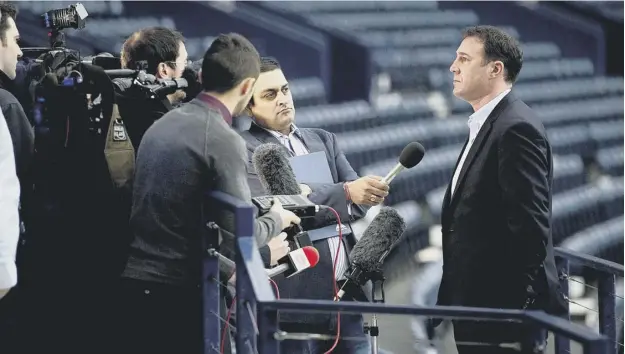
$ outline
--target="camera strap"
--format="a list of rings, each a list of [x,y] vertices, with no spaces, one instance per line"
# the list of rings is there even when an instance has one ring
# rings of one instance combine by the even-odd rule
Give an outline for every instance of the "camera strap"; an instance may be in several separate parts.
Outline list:
[[[118,105],[114,104],[105,143],[104,152],[107,165],[111,179],[115,187],[120,188],[129,188],[133,177],[135,165],[135,151],[125,126],[119,112]]]

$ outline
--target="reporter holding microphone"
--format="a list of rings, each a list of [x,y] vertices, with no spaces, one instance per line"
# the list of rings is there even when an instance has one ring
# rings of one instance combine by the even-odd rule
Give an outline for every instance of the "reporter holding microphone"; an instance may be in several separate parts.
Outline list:
[[[341,151],[335,135],[321,129],[299,128],[295,125],[295,108],[288,82],[277,60],[268,57],[261,60],[260,74],[247,110],[253,121],[250,129],[240,134],[247,142],[249,159],[248,164],[249,184],[254,197],[272,194],[302,194],[315,204],[328,206],[338,211],[342,224],[347,225],[342,245],[339,240],[334,214],[324,210],[315,216],[302,222],[304,229],[308,231],[314,247],[318,250],[320,256],[318,265],[291,278],[275,278],[279,288],[281,298],[333,300],[334,280],[338,280],[339,288],[345,280],[344,274],[349,264],[347,254],[356,241],[348,224],[365,216],[370,206],[381,204],[388,193],[388,184],[381,182],[382,177],[373,176],[359,177]],[[284,185],[285,189],[268,193],[262,183],[263,176],[283,168],[261,163],[262,158],[257,160],[255,150],[262,145],[275,147],[266,149],[268,160],[272,160],[271,156],[300,156],[323,151],[333,180],[332,183],[318,183],[298,184],[294,181],[289,184],[275,172],[276,183]],[[337,315],[279,312],[280,328],[288,332],[304,332],[337,335]],[[343,314],[340,323],[340,337],[359,337],[363,340],[341,340],[334,352],[349,354],[362,354],[371,352],[370,346],[364,333],[362,316]],[[299,353],[322,354],[333,346],[334,340],[318,341],[284,340],[281,344],[281,353]],[[266,247],[260,249],[266,265],[273,256],[273,250]],[[316,236],[312,233],[326,227],[332,229],[333,233]],[[364,296],[364,294],[349,294],[344,300],[350,300],[354,296]],[[332,270],[336,262],[336,273]]]
[[[130,248],[130,255],[122,277],[118,313],[119,345],[111,352],[141,354],[201,353],[203,339],[200,265],[203,253],[201,246],[204,196],[211,191],[221,191],[243,201],[252,201],[247,180],[245,143],[231,127],[233,117],[241,113],[248,103],[260,70],[260,58],[254,46],[243,36],[236,34],[218,35],[204,56],[202,67],[202,92],[191,102],[169,112],[148,128],[140,144],[137,156],[130,223],[134,236]],[[283,209],[277,199],[269,212],[255,220],[254,235],[259,245],[264,245],[284,229],[301,221],[296,215]],[[208,207],[209,220],[214,221],[225,230],[219,252],[232,259],[234,251],[234,219],[230,213]],[[234,271],[232,263],[220,261],[220,278],[225,281],[232,278]]]

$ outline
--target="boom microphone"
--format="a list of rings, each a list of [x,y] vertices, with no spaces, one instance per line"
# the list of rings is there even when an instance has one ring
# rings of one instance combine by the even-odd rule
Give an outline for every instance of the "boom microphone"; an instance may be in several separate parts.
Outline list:
[[[271,195],[298,195],[302,193],[293,171],[282,146],[272,143],[259,145],[255,150],[252,157],[254,167],[259,176],[262,185],[266,192]]]
[[[296,179],[295,175],[282,146],[272,143],[267,143],[259,146],[255,149],[252,158],[254,167],[259,176],[261,184],[268,194],[278,197],[285,209],[293,212],[301,218],[314,217],[319,210],[325,206],[317,206],[301,194],[301,189]],[[253,202],[259,209],[261,213],[267,212],[271,205],[271,201],[274,199],[267,196],[262,196],[253,198]],[[311,242],[305,242],[306,245]]]
[[[292,251],[278,261],[278,265],[275,267],[270,269],[266,269],[267,275],[271,278],[284,273],[287,278],[297,274],[309,268],[316,266],[320,258],[318,250],[311,246],[306,246]]]
[[[394,244],[401,236],[406,228],[405,222],[395,209],[388,207],[383,207],[364,232],[363,235],[353,248],[349,256],[351,264],[345,275],[347,280],[336,296],[335,301],[339,301],[345,293],[345,287],[357,285],[362,286],[371,278],[374,273],[381,271],[382,264]]]
[[[402,170],[412,168],[418,164],[423,158],[425,153],[425,149],[420,143],[416,142],[411,142],[403,149],[400,155],[398,164],[385,176],[382,182],[387,184],[391,182]]]

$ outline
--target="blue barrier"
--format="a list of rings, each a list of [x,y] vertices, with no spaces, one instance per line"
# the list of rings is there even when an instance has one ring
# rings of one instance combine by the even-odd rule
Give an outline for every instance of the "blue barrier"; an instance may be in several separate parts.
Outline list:
[[[278,310],[299,311],[390,314],[448,318],[489,319],[503,321],[521,321],[571,338],[582,343],[585,354],[606,354],[612,343],[606,336],[596,333],[590,329],[538,311],[531,311],[454,307],[426,307],[383,305],[362,303],[285,299],[277,300],[269,284],[253,233],[254,227],[254,210],[251,205],[220,192],[213,192],[208,197],[205,209],[223,208],[233,213],[235,218],[236,256],[236,324],[236,351],[240,354],[280,354],[280,349],[276,335],[278,331]],[[204,354],[220,352],[221,326],[219,300],[221,295],[219,286],[218,258],[208,251],[202,265],[204,316]],[[217,238],[209,226],[212,220],[204,219],[207,232],[203,236],[203,244],[206,250],[216,247]]]
[[[568,279],[570,264],[573,263],[592,269],[597,272],[598,280],[599,328],[601,333],[610,339],[610,345],[605,352],[607,354],[614,354],[618,353],[619,346],[617,338],[618,321],[623,319],[617,318],[615,296],[616,292],[615,285],[617,276],[624,277],[624,267],[622,265],[592,256],[561,248],[555,248],[555,254],[559,272],[561,275],[560,280],[565,296],[569,297]],[[557,335],[555,344],[557,353],[567,353],[570,349],[570,340]]]

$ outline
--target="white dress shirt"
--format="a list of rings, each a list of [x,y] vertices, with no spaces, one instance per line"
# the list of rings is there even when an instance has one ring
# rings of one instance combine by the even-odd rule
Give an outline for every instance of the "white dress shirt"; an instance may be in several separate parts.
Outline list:
[[[274,136],[295,156],[305,155],[309,153],[308,149],[300,138],[301,134],[296,126],[292,125],[291,131],[288,136],[276,131],[265,129]],[[340,243],[339,237],[335,236],[327,239],[331,253],[333,265],[336,263],[336,269],[335,276],[336,280],[343,280],[343,275],[348,266],[348,259],[345,251],[345,247],[341,247],[338,256],[338,262],[336,259],[337,253]]]
[[[9,289],[17,284],[17,272],[15,260],[19,235],[19,211],[20,185],[16,173],[15,160],[12,139],[4,116],[0,110],[0,289]]]
[[[511,90],[507,89],[471,115],[468,121],[469,131],[469,140],[462,154],[462,156],[455,171],[452,179],[451,192],[451,196],[453,196],[459,176],[466,158],[471,147],[481,128],[497,105]]]

